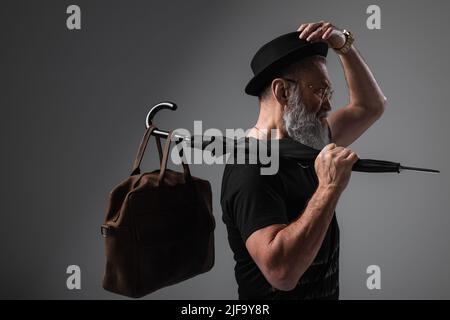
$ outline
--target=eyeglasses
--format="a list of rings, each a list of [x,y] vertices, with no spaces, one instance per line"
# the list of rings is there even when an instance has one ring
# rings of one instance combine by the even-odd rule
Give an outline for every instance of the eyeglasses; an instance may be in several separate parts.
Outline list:
[[[321,100],[322,101],[325,99],[329,100],[327,101],[332,101],[333,96],[334,92],[331,87],[320,88],[314,89],[313,85],[309,84],[308,87],[308,88],[313,89],[314,94],[316,94]],[[298,81],[292,79],[284,78],[282,79],[298,84]]]

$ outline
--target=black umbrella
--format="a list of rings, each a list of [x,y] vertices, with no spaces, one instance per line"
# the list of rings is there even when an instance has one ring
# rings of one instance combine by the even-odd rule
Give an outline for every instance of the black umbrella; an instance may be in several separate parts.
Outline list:
[[[269,151],[277,151],[269,146],[271,140],[260,140],[253,138],[245,137],[238,139],[234,138],[232,139],[225,136],[213,136],[207,137],[200,135],[186,136],[180,135],[174,134],[177,145],[181,142],[187,143],[189,147],[209,151],[216,157],[232,152],[234,153],[243,152],[247,158],[251,153],[258,159],[259,153],[255,153],[260,143],[264,145]],[[320,151],[302,144],[289,137],[277,140],[279,149],[278,151],[281,158],[289,158],[294,159],[300,162],[313,164]],[[367,172],[395,172],[399,173],[403,170],[409,170],[439,173],[440,171],[432,169],[404,166],[399,163],[381,160],[365,159],[360,159],[352,166],[352,171]],[[157,104],[148,112],[146,119],[146,126],[148,129],[156,113],[163,109],[176,110],[177,106],[174,102],[166,101]],[[156,129],[152,133],[152,135],[168,138],[168,131]],[[183,153],[181,148],[180,155]]]
[[[183,140],[188,141],[188,145],[192,148],[196,148],[205,151],[211,151],[212,155],[216,157],[225,155],[233,150],[234,153],[245,152],[245,159],[248,159],[248,155],[252,154],[256,157],[258,157],[259,144],[263,144],[267,149],[271,151],[266,153],[271,155],[277,146],[271,146],[270,140],[259,140],[254,138],[248,137],[237,139],[233,139],[221,136],[213,136],[208,138],[204,136],[195,135],[188,138],[181,139],[178,143]],[[304,164],[310,164],[314,162],[320,151],[307,146],[296,141],[289,137],[278,140],[278,151],[281,158],[293,159]],[[352,171],[363,172],[395,172],[399,173],[403,170],[410,170],[436,173],[440,173],[439,170],[406,166],[404,166],[399,163],[384,160],[364,159],[359,159],[353,166]]]

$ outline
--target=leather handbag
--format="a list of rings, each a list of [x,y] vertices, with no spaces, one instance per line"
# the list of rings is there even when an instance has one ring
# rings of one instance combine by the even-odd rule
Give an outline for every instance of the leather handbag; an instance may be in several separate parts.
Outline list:
[[[106,219],[100,230],[105,242],[106,266],[103,281],[103,289],[126,296],[138,298],[164,287],[172,285],[209,271],[214,266],[214,237],[215,221],[212,210],[212,192],[210,182],[191,175],[188,164],[182,159],[183,172],[178,172],[167,168],[167,164],[173,131],[169,132],[162,154],[160,138],[155,135],[160,161],[160,168],[146,173],[140,173],[140,165],[149,139],[156,127],[150,126],[146,131],[139,148],[130,176],[110,191]]]

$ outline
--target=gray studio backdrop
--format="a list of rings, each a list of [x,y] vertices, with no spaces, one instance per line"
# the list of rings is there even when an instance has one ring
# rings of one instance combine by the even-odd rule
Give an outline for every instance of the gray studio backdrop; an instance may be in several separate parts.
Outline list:
[[[448,147],[450,109],[448,104],[449,44],[447,37],[449,6],[447,1],[181,1],[3,1],[0,12],[1,36],[1,134],[2,146],[1,169],[2,221],[0,225],[0,297],[14,299],[118,299],[123,297],[102,290],[101,283],[105,264],[103,242],[98,228],[104,220],[108,192],[128,175],[144,129],[144,119],[152,104],[168,99],[180,105],[176,112],[165,110],[154,119],[157,126],[164,129],[184,128],[192,130],[194,120],[203,120],[203,128],[251,128],[255,123],[258,110],[257,99],[244,95],[243,88],[251,76],[249,61],[258,47],[275,36],[294,30],[303,22],[329,20],[339,27],[350,29],[355,34],[357,47],[372,69],[388,100],[388,107],[382,118],[351,146],[362,158],[378,158],[443,170],[440,175],[406,172],[399,174],[374,174],[354,173],[337,209],[341,232],[340,282],[342,299],[371,299],[450,298],[450,237]],[[213,207],[216,220],[216,264],[210,272],[147,296],[148,299],[237,299],[237,287],[234,277],[234,263],[221,218],[220,191],[223,165],[191,165],[192,174],[210,181],[213,189]],[[345,78],[336,54],[330,50],[328,64],[336,95],[333,108],[338,108],[348,101]],[[75,3],[81,7],[81,30],[69,31],[66,26],[66,7]],[[381,30],[368,30],[366,9],[372,3],[381,7]],[[81,290],[68,290],[66,269],[70,264],[81,267]],[[368,290],[366,268],[377,264],[381,269],[381,290]],[[145,170],[154,170],[158,162],[153,140],[143,161]],[[169,168],[182,170],[171,162]]]

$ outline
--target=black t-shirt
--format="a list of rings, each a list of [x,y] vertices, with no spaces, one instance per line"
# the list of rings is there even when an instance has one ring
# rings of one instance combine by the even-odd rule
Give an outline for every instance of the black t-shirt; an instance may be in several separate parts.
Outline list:
[[[315,192],[318,182],[315,170],[313,165],[307,166],[292,159],[280,158],[279,169],[275,175],[261,175],[261,164],[226,164],[224,170],[221,193],[222,219],[226,225],[228,234],[228,240],[236,261],[235,270],[235,275],[239,288],[239,299],[337,299],[339,295],[338,266],[339,248],[339,229],[335,214],[332,219],[321,247],[313,263],[301,277],[295,289],[288,291],[275,290],[266,279],[246,249],[245,242],[250,235],[255,231],[273,224],[288,224],[297,219],[304,210],[308,201]]]

